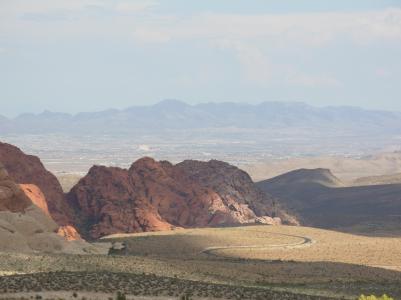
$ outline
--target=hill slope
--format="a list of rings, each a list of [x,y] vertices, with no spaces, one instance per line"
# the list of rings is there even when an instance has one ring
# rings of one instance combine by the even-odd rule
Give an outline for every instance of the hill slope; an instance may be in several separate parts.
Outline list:
[[[282,186],[289,185],[312,184],[319,185],[327,187],[339,187],[344,185],[337,177],[335,177],[329,169],[317,168],[319,169],[301,169],[295,170],[273,178],[269,180],[269,184]]]
[[[313,176],[305,177],[305,172],[301,170],[290,172],[274,178],[256,183],[258,187],[274,196],[279,197],[283,203],[303,221],[306,225],[328,228],[348,227],[365,225],[370,228],[375,225],[394,230],[399,230],[401,223],[400,213],[401,211],[401,185],[397,184],[389,185],[364,186],[356,187],[345,187],[338,185],[337,180],[330,177],[330,182],[327,182],[327,178],[322,176],[321,169],[307,171],[314,173],[318,180]]]
[[[401,173],[396,173],[398,174],[381,175],[377,176],[370,176],[358,178],[352,181],[352,185],[358,186],[375,185],[397,184],[401,184]]]

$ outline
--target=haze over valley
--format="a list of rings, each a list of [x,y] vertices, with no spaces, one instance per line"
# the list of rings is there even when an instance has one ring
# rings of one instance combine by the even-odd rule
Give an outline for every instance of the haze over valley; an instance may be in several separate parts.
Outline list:
[[[128,167],[133,160],[146,156],[178,162],[187,159],[208,160],[212,158],[226,161],[245,168],[256,179],[265,179],[296,168],[307,167],[332,167],[344,159],[358,160],[349,164],[363,165],[365,169],[358,174],[338,174],[346,179],[374,175],[380,175],[401,172],[396,163],[392,168],[385,165],[371,167],[362,164],[364,160],[375,160],[375,155],[387,153],[396,160],[394,152],[400,151],[401,113],[395,112],[368,110],[354,107],[315,107],[301,103],[264,102],[258,105],[234,103],[211,103],[191,105],[175,100],[166,100],[151,106],[137,106],[122,110],[110,110],[99,112],[89,112],[72,115],[61,113],[46,112],[39,114],[26,114],[10,119],[4,119],[0,132],[1,139],[16,145],[29,152],[38,155],[49,169],[56,174],[71,173],[83,175],[94,164],[111,166]],[[290,160],[286,169],[275,168],[276,160]],[[335,166],[333,172],[352,173],[353,166],[345,171]],[[305,160],[297,164],[297,159]],[[289,164],[295,158],[293,166]]]
[[[201,0],[0,0],[0,300],[401,300],[401,2],[397,0]]]

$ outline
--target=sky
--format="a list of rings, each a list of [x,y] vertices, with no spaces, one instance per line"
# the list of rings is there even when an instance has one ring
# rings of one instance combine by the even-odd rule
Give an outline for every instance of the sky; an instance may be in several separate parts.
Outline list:
[[[190,103],[230,101],[234,102],[257,103],[264,101],[302,101],[316,106],[347,105],[386,110],[401,110],[401,0],[162,0],[0,0],[0,114],[11,117],[26,112],[39,112],[46,110],[68,112],[90,111],[152,104],[164,99],[177,99]]]

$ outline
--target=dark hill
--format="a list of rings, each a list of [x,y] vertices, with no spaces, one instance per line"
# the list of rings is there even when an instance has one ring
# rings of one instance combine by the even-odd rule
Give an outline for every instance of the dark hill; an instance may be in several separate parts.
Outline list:
[[[331,174],[329,170],[316,169],[314,170],[298,170],[287,173],[274,178],[262,181],[257,183],[258,187],[276,197],[294,213],[306,225],[327,228],[351,228],[356,226],[368,231],[369,228],[378,227],[394,230],[399,230],[401,223],[401,184],[395,184],[364,186],[358,186],[348,187],[342,186],[339,180]]]

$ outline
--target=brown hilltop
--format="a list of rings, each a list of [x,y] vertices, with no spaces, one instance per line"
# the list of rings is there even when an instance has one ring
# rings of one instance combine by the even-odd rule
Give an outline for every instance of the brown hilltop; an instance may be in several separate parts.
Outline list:
[[[295,224],[296,220],[287,215],[284,211],[274,204],[271,197],[258,190],[246,173],[228,164],[216,161],[204,162],[188,161],[175,165],[165,161],[158,162],[150,158],[145,157],[137,161],[127,170],[118,168],[98,166],[92,167],[88,173],[68,194],[68,200],[75,209],[78,219],[79,227],[88,237],[97,238],[104,235],[120,232],[135,232],[171,229],[175,227],[197,227],[252,223],[261,223],[274,224],[282,221],[273,216],[279,216],[287,223]]]
[[[73,218],[72,211],[66,201],[61,187],[56,177],[51,173],[45,169],[38,157],[26,154],[16,147],[9,144],[0,142],[0,161],[8,172],[10,180],[14,181],[19,184],[30,200],[47,213],[49,213],[52,219],[61,227],[73,225]],[[79,239],[79,234],[75,232],[75,237]],[[72,229],[68,230],[71,234]]]

